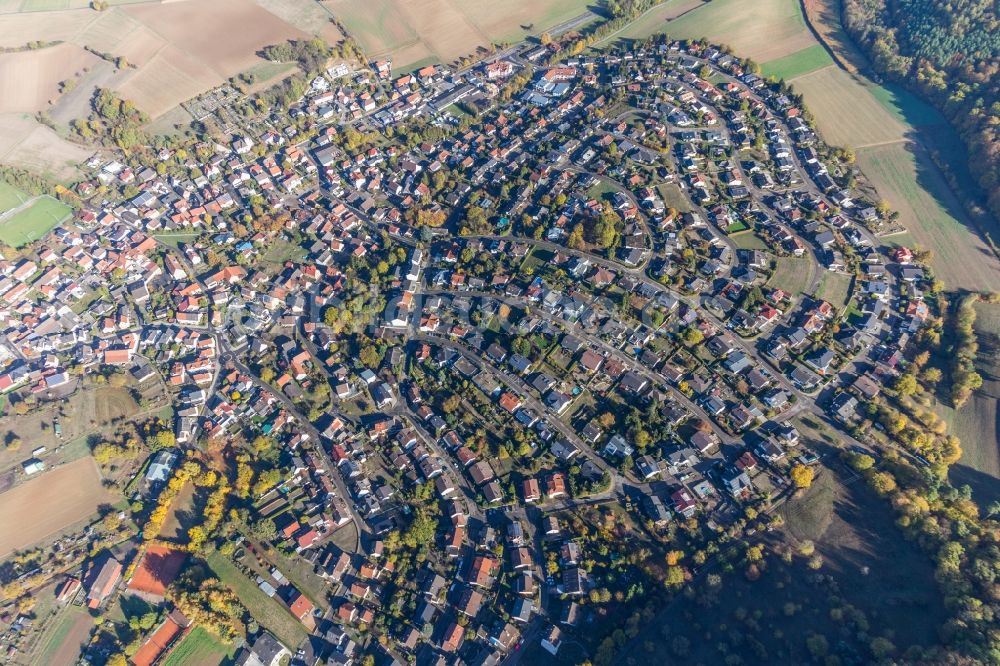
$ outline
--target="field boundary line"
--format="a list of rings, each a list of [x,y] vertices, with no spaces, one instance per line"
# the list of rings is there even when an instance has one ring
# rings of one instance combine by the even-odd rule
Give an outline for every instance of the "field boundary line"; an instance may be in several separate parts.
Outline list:
[[[830,64],[814,70],[800,74],[791,78],[785,79],[786,83],[792,84],[797,80],[825,71],[831,68],[844,69],[835,61]],[[849,74],[851,73],[846,70],[843,70]],[[788,54],[793,56],[794,54]]]
[[[45,197],[52,198],[48,195],[37,195],[23,202],[17,206],[6,211],[0,214],[0,225],[9,218],[26,209],[31,207],[35,202]]]
[[[908,137],[901,137],[903,138],[870,143],[856,146],[855,149],[857,151],[865,149],[871,149],[899,144],[913,143],[914,144],[918,143],[915,139]]]

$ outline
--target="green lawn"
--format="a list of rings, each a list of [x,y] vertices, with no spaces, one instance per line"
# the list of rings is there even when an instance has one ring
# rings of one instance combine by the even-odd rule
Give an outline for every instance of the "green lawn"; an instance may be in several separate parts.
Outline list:
[[[852,280],[854,276],[841,273],[829,271],[825,271],[816,292],[815,297],[827,301],[833,306],[838,309],[844,307],[849,300]]]
[[[39,198],[27,208],[14,214],[0,223],[0,242],[16,247],[20,247],[40,238],[60,223],[68,219],[72,208],[55,199],[47,196]]]
[[[176,233],[154,234],[154,238],[159,241],[178,249],[181,244],[190,243],[194,241],[200,235],[197,233],[193,233],[186,232],[182,233]]]
[[[0,213],[5,212],[25,202],[29,198],[27,194],[3,181],[0,181]]]
[[[220,579],[235,592],[243,604],[258,623],[272,632],[282,643],[293,649],[307,637],[307,630],[288,610],[281,602],[268,596],[249,578],[238,569],[232,561],[218,552],[214,552],[207,559],[207,563]]]
[[[779,257],[776,261],[777,265],[775,271],[767,282],[768,286],[779,288],[795,296],[801,294],[808,286],[811,274],[814,269],[811,259],[807,257]]]
[[[680,212],[687,212],[691,210],[689,200],[679,186],[675,183],[665,183],[658,186],[657,188],[666,206],[674,209]]]
[[[766,250],[767,246],[763,240],[752,231],[744,230],[732,234],[731,238],[739,249],[748,249]]]
[[[764,63],[761,67],[763,75],[767,77],[773,76],[782,79],[788,80],[811,72],[830,65],[834,64],[832,59],[822,45],[816,44],[791,54]]]
[[[288,261],[299,262],[303,261],[307,254],[306,249],[293,243],[279,239],[274,241],[262,258],[266,262],[281,265]]]
[[[190,664],[197,664],[201,666],[221,663],[235,654],[235,646],[225,644],[205,629],[197,626],[173,649],[160,666],[186,666]]]

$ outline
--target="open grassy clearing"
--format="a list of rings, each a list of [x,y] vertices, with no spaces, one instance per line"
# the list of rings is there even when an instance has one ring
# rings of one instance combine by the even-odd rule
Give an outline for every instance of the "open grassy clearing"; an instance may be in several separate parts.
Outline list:
[[[165,234],[154,234],[154,238],[159,241],[176,248],[183,244],[192,242],[200,235],[197,233],[167,233]]]
[[[0,242],[16,247],[20,247],[40,238],[71,216],[71,210],[69,206],[51,197],[44,196],[38,198],[23,209],[11,213],[6,217],[0,220]]]
[[[215,551],[207,559],[208,564],[222,582],[234,591],[256,620],[270,631],[287,646],[293,647],[299,645],[307,636],[306,629],[287,609],[281,602],[268,596],[249,578],[245,575],[226,557]]]
[[[800,295],[809,285],[816,267],[808,257],[777,257],[776,262],[776,267],[774,272],[767,282],[767,286],[781,289],[795,296]]]
[[[765,250],[767,247],[763,239],[750,230],[745,230],[732,233],[730,237],[739,249],[750,249]]]
[[[908,146],[897,144],[859,150],[857,154],[858,165],[883,197],[900,213],[900,218],[919,245],[933,250],[935,271],[949,289],[995,290],[1000,283],[1000,262],[981,238],[969,228],[959,202],[929,158],[920,153],[915,155]]]
[[[877,86],[866,87],[879,103],[900,121],[915,127],[946,124],[946,120],[937,110],[908,91],[894,84],[888,83]]]
[[[514,42],[522,40],[527,36],[540,34],[549,28],[563,23],[581,15],[596,4],[591,0],[537,0],[533,2],[526,0],[509,0],[505,2],[492,2],[484,0],[451,0],[454,5],[463,11],[480,30],[494,41]],[[522,26],[533,26],[526,30]]]
[[[821,277],[819,286],[813,296],[829,302],[836,308],[841,308],[847,304],[849,297],[853,276],[837,272],[825,271]]]
[[[117,502],[120,497],[104,488],[100,475],[92,458],[86,457],[43,473],[28,481],[0,494],[0,556],[5,556],[15,550],[24,548],[94,515],[100,506]]]
[[[681,189],[676,183],[665,183],[657,187],[657,188],[664,203],[667,207],[672,208],[680,212],[689,212],[691,208],[690,202]]]
[[[834,63],[823,45],[815,44],[799,51],[761,64],[762,73],[767,77],[772,76],[788,80],[817,70]]]
[[[195,515],[197,489],[194,484],[189,482],[181,490],[172,503],[159,535],[163,539],[180,543],[187,543],[187,530],[195,524],[199,517]]]
[[[660,30],[676,38],[694,38],[705,37],[711,41],[730,45],[738,55],[750,57],[761,63],[776,59],[799,51],[815,44],[815,40],[807,29],[798,0],[756,0],[752,2],[741,0],[715,0],[697,8],[670,22]],[[622,36],[629,36],[628,31],[624,31]]]
[[[235,653],[235,646],[226,645],[201,626],[196,626],[184,637],[161,663],[161,666],[215,666],[232,658]]]

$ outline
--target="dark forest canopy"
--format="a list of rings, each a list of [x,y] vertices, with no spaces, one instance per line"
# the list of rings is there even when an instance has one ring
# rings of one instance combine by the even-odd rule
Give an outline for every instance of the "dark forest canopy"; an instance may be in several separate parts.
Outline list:
[[[844,0],[844,22],[850,33],[867,52],[876,70],[916,91],[940,109],[960,134],[967,149],[971,170],[987,194],[989,207],[993,217],[1000,220],[1000,27],[995,0]]]

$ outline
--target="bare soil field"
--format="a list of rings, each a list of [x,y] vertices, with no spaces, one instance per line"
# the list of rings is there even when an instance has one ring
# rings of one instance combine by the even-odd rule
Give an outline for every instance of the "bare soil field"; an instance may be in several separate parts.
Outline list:
[[[74,44],[64,43],[49,48],[12,53],[0,54],[0,112],[22,111],[33,112],[45,110],[59,94],[59,83],[82,75],[84,71],[98,61],[97,57]]]
[[[88,90],[99,84],[110,85],[124,97],[132,99],[140,109],[155,117],[165,114],[181,102],[218,85],[226,79],[264,61],[256,54],[262,47],[317,34],[335,43],[342,37],[321,6],[307,0],[263,0],[272,11],[251,0],[216,0],[208,1],[122,3],[100,13],[69,2],[46,3],[28,8],[11,5],[1,8],[20,13],[0,13],[0,46],[17,47],[34,40],[67,42],[59,46],[0,57],[0,110],[38,110],[46,107],[56,83],[97,59],[79,49],[85,46],[124,60],[131,66],[116,80],[89,83]],[[312,30],[304,30],[280,18],[279,13],[306,27],[319,20]],[[17,90],[17,95],[6,94],[8,87]]]
[[[10,164],[45,174],[49,174],[59,180],[72,179],[77,172],[78,165],[90,157],[95,151],[70,142],[60,137],[50,128],[39,123],[30,115],[22,113],[0,113],[0,162]]]
[[[20,47],[32,41],[72,41],[73,37],[102,15],[97,12],[82,9],[66,11],[43,11],[0,14],[0,47]]]
[[[259,62],[256,51],[265,46],[280,43],[289,39],[300,39],[309,37],[306,33],[293,27],[249,0],[214,0],[210,2],[186,2],[134,5],[123,10],[150,28],[181,52],[202,63],[224,79],[252,67]]]
[[[0,495],[0,556],[5,556],[15,550],[21,549],[59,532],[93,515],[101,504],[111,504],[119,500],[120,496],[105,489],[93,459],[88,456],[46,472]]]
[[[117,88],[120,95],[135,102],[137,106],[153,118],[157,118],[184,101],[193,97],[222,83],[223,79],[213,75],[210,70],[201,68],[198,62],[174,46],[167,46],[143,67],[126,78]]]

